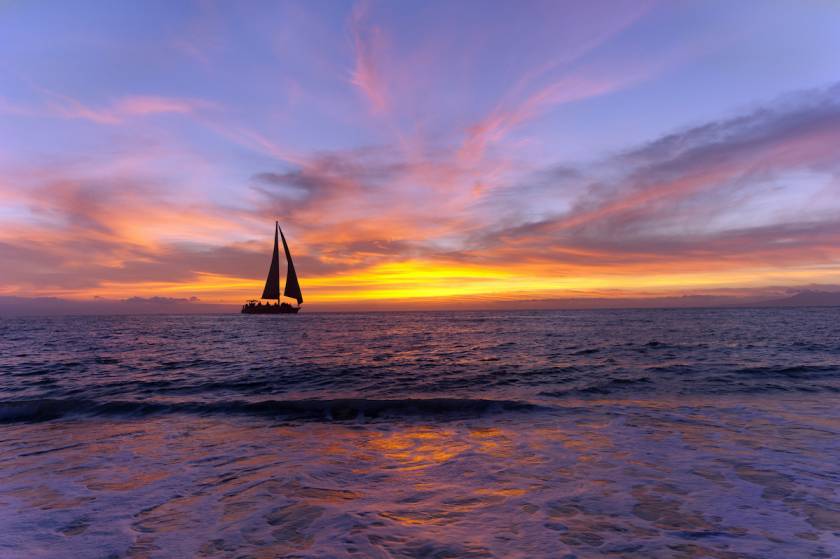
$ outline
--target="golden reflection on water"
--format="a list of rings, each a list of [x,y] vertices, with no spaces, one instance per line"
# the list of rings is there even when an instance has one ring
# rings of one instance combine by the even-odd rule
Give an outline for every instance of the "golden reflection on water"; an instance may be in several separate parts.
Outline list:
[[[378,452],[387,460],[398,463],[397,468],[403,470],[417,470],[439,465],[452,459],[470,447],[462,441],[455,439],[453,431],[446,429],[435,428],[423,426],[417,426],[394,432],[381,433],[375,432],[365,441],[366,447]]]
[[[480,495],[508,497],[525,495],[529,490],[522,488],[481,488],[476,490],[476,494]]]
[[[515,456],[515,447],[512,441],[501,429],[490,427],[486,428],[474,428],[469,431],[471,442],[476,445],[476,450],[497,458],[509,458]]]

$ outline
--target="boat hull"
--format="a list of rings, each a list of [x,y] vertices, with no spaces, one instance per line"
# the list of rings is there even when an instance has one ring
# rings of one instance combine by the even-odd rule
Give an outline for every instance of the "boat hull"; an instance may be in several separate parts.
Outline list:
[[[241,311],[242,314],[297,314],[301,307],[294,307],[286,304],[278,306],[274,305],[256,306],[244,305]]]

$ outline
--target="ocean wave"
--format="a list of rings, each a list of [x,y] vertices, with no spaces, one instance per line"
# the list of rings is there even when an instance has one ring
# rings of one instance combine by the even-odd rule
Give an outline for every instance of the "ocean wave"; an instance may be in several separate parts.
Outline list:
[[[153,415],[182,414],[205,415],[246,415],[316,420],[345,420],[416,416],[449,417],[453,418],[503,412],[529,412],[544,409],[540,406],[520,401],[506,400],[441,398],[417,399],[325,399],[242,401],[198,402],[108,401],[77,399],[10,400],[0,402],[0,423],[48,421],[68,417],[143,417]]]
[[[640,378],[616,378],[595,384],[583,387],[575,387],[571,386],[564,390],[543,391],[539,392],[540,396],[555,398],[595,395],[611,395],[628,392],[634,389],[650,390],[650,388],[654,383],[649,377],[642,377]]]
[[[760,366],[739,368],[736,372],[741,375],[772,376],[776,376],[792,378],[814,378],[830,376],[834,376],[840,374],[840,367],[833,365],[804,365],[798,365],[781,367],[775,366]]]

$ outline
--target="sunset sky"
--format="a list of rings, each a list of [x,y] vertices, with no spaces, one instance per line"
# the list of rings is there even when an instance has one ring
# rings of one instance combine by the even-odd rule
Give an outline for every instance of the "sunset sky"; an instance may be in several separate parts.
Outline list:
[[[598,297],[635,297],[782,292],[791,288],[840,286],[840,3],[828,0],[663,2],[453,2],[112,2],[104,1],[0,3],[0,296],[73,299],[192,298],[200,303],[238,303],[260,295],[269,263],[274,221],[278,219],[292,249],[307,305],[427,303]]]

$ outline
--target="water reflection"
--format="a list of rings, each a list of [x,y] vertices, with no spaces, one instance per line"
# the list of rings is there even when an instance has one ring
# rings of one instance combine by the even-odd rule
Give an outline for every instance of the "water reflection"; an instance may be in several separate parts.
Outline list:
[[[755,401],[748,407],[706,402],[602,402],[589,412],[528,414],[436,422],[408,421],[271,423],[248,418],[165,417],[115,421],[85,420],[2,426],[0,437],[0,556],[14,550],[61,549],[67,556],[196,557],[265,556],[446,557],[575,556],[662,557],[826,557],[837,550],[840,521],[836,496],[839,418],[797,410],[819,409],[820,405]]]
[[[380,454],[383,459],[387,461],[385,467],[389,469],[407,470],[418,470],[442,464],[470,448],[465,442],[456,439],[452,430],[435,426],[407,426],[404,430],[382,433],[373,431],[363,443],[364,447]],[[381,465],[382,460],[375,461]]]

